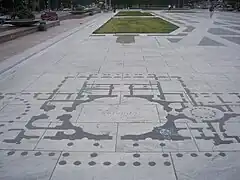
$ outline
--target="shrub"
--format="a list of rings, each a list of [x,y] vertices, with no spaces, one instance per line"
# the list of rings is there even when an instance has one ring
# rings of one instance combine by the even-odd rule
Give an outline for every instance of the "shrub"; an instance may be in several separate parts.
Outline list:
[[[11,17],[13,18],[11,19],[15,19],[16,17],[20,19],[35,19],[35,16],[32,12],[32,11],[27,8],[24,4],[20,4],[20,5],[16,7],[16,11],[13,13]]]

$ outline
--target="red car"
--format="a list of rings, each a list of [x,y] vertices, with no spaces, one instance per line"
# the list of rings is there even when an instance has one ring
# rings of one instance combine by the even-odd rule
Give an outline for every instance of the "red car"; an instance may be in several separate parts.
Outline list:
[[[58,20],[58,14],[56,12],[52,11],[48,12],[45,12],[45,13],[41,15],[41,19],[44,20],[50,21],[54,21]]]

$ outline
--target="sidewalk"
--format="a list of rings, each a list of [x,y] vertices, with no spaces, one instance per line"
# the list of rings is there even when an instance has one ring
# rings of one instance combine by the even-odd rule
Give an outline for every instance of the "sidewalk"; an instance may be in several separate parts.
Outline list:
[[[68,31],[77,27],[82,26],[89,21],[97,17],[95,16],[89,16],[91,17],[86,17],[82,19],[73,19],[61,21],[61,25],[60,26],[56,26],[47,30],[46,32],[36,32],[36,33],[21,37],[17,39],[3,43],[0,48],[0,53],[1,55],[0,62],[12,56],[22,52],[25,50],[43,42],[53,38],[60,34]]]
[[[92,36],[91,33],[112,17],[112,13],[103,13],[99,16],[94,17],[82,25],[58,35],[52,39],[44,40],[39,44],[23,52],[11,57],[11,53],[4,55],[0,51],[1,57],[8,57],[0,65],[1,70],[0,79],[0,179],[36,179],[59,180],[63,179],[100,180],[163,180],[238,180],[240,165],[240,87],[239,79],[240,67],[239,51],[240,47],[240,14],[216,12],[213,19],[209,19],[209,15],[204,11],[189,14],[177,13],[168,14],[161,11],[153,12],[181,27],[174,34],[157,36],[142,34],[135,36],[117,36],[110,35],[102,36]],[[69,30],[75,22],[69,20]],[[23,41],[19,41],[19,46],[24,45]],[[9,43],[8,46],[15,46]]]

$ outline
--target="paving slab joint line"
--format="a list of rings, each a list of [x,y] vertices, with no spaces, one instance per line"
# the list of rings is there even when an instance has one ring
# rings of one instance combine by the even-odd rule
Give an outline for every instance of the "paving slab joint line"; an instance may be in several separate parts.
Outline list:
[[[160,115],[157,104],[155,104],[156,112],[157,110],[158,120],[160,124],[162,120],[161,121]]]
[[[196,147],[198,152],[200,152],[200,150],[194,137],[188,124],[187,122],[186,125],[188,129],[188,130],[190,133],[193,141]]]
[[[176,180],[178,180],[177,174],[174,162],[172,157],[172,153],[171,152],[169,153],[170,155],[171,160],[174,173]]]
[[[47,128],[49,128],[49,126],[50,126],[52,122],[51,121],[48,125],[48,126],[45,130],[44,132],[37,142],[34,148],[33,147],[33,151],[35,151],[38,145],[44,136],[47,130]]]
[[[49,178],[49,180],[51,180],[54,172],[60,159],[62,155],[62,150],[61,152],[54,167],[51,174]]]
[[[35,55],[36,55],[41,52],[60,42],[61,41],[66,39],[72,35],[76,33],[84,28],[90,24],[88,23],[86,24],[82,27],[79,28],[73,32],[72,32],[69,34],[68,34],[60,39],[52,43],[51,43],[45,47],[42,48],[38,51],[31,54],[24,58],[12,65],[0,71],[0,75],[6,72],[16,66],[27,60]],[[90,22],[92,22],[91,20]]]

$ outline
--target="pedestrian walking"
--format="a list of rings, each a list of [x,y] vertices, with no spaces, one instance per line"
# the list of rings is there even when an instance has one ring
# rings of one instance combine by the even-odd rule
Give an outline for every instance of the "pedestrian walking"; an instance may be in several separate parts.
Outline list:
[[[170,4],[168,7],[168,11],[170,11],[172,6]]]
[[[212,4],[209,8],[210,16],[211,19],[214,13],[214,6]]]

